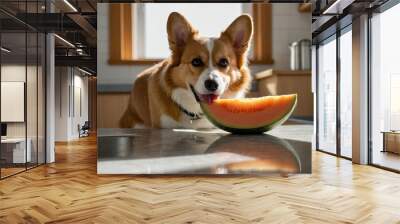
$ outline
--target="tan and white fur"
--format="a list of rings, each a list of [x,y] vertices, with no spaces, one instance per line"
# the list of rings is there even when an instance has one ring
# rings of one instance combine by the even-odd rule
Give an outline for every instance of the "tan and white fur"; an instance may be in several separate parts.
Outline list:
[[[240,16],[224,31],[216,38],[210,38],[200,37],[197,30],[179,13],[174,12],[169,15],[167,26],[168,39],[171,56],[139,74],[134,83],[126,110],[120,120],[120,127],[125,128],[139,127],[166,128],[208,128],[213,127],[203,115],[200,106],[195,97],[195,93],[202,100],[207,100],[211,102],[216,98],[240,98],[244,96],[250,84],[251,79],[247,65],[247,53],[251,40],[253,27],[251,17],[247,15]]]

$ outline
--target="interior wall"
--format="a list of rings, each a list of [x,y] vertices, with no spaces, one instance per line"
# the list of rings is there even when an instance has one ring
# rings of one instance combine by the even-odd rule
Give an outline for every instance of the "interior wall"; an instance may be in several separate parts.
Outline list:
[[[274,63],[271,67],[275,69],[279,69],[286,70],[290,69],[290,55],[289,46],[292,42],[301,40],[302,39],[312,39],[311,28],[311,13],[302,13],[298,11],[299,4],[289,3],[279,3],[277,4],[272,4],[272,13],[273,51],[273,55]],[[254,68],[253,71],[257,71],[257,68]]]
[[[88,94],[88,77],[75,68],[69,67],[56,67],[55,72],[56,75],[55,80],[55,124],[56,126],[55,141],[67,141],[79,138],[78,125],[82,126],[88,119],[89,114],[88,109],[89,101]],[[79,104],[81,108],[81,113],[79,109]],[[81,102],[77,102],[80,98]]]
[[[90,126],[90,131],[92,132],[96,132],[97,130],[97,77],[90,77],[88,80],[88,99],[89,105],[88,109]]]
[[[40,105],[37,104],[36,79],[36,66],[28,66],[16,64],[5,64],[1,66],[1,81],[15,81],[29,83],[28,84],[26,98],[27,103],[27,107],[29,107],[29,111],[36,111],[37,107],[42,107],[42,104]],[[25,126],[26,122],[7,122],[7,137],[25,137]],[[36,133],[36,123],[31,123],[37,121],[37,113],[27,113],[27,123],[28,133]],[[27,72],[27,78],[28,82],[25,81],[26,70]],[[39,103],[43,103],[41,100]],[[1,109],[6,109],[5,107]]]
[[[55,141],[66,141],[70,138],[68,137],[69,129],[68,120],[70,115],[69,106],[69,99],[70,101],[69,92],[69,86],[70,82],[69,67],[56,67],[55,70],[55,128]]]
[[[71,126],[72,127],[71,132],[72,138],[76,138],[79,137],[78,126],[78,125],[82,126],[85,122],[86,121],[88,121],[88,104],[89,106],[88,99],[88,80],[87,76],[81,76],[82,72],[77,74],[75,72],[74,77],[74,83],[73,81],[74,90],[72,94],[74,94],[73,99],[74,100],[73,105],[73,111],[72,115]],[[79,100],[82,102],[77,102]]]

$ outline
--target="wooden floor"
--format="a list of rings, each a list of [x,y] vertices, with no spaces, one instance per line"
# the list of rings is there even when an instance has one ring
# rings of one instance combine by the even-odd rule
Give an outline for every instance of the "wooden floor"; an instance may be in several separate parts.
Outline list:
[[[0,181],[0,223],[164,223],[372,223],[400,223],[400,175],[368,166],[351,165],[351,162],[318,152],[313,152],[313,175],[297,175],[286,178],[276,176],[264,177],[148,177],[122,176],[97,176],[96,171],[96,138],[90,137],[83,140],[57,146],[55,164],[40,167],[4,180]]]
[[[398,170],[400,170],[400,155],[390,152],[383,152],[375,150],[373,156],[373,163],[379,165],[393,169]]]
[[[1,173],[2,177],[1,175],[2,179],[4,177],[10,176],[17,173],[22,172],[26,170],[24,166],[23,168],[1,168]]]

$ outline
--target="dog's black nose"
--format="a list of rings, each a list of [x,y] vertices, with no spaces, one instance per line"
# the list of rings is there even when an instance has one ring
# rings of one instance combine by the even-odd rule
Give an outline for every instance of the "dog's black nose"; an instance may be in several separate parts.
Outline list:
[[[214,80],[210,79],[207,79],[204,84],[206,89],[210,91],[214,91],[218,89],[218,83]]]

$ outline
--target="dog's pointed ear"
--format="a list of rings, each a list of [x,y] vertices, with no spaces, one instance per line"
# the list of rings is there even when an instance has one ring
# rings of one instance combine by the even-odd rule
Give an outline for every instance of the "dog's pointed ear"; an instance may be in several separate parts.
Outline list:
[[[252,20],[250,16],[246,14],[244,14],[235,19],[229,26],[221,35],[222,36],[227,36],[235,50],[236,54],[244,54],[248,49],[249,48],[253,32],[253,24]]]
[[[172,52],[176,52],[178,50],[183,48],[187,42],[189,38],[193,38],[193,37],[197,32],[189,22],[180,14],[176,12],[172,12],[169,16],[168,18],[167,27],[168,39],[170,48]]]

